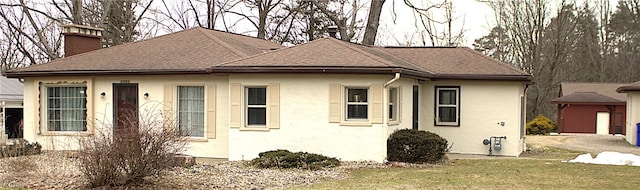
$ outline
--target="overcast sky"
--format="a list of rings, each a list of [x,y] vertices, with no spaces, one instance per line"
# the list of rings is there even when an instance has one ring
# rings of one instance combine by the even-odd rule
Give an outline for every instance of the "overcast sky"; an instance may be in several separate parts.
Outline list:
[[[463,46],[471,46],[474,40],[487,34],[495,22],[492,9],[488,6],[475,0],[453,0],[454,11],[453,15],[455,22],[452,26],[455,31],[459,31],[464,25],[465,33]],[[380,35],[378,39],[380,43],[388,43],[383,45],[404,45],[396,43],[396,39],[402,42],[410,41],[411,36],[416,33],[415,21],[413,11],[400,0],[391,1],[387,0],[384,6],[381,15],[381,25],[379,31]],[[393,16],[392,12],[393,6],[392,2],[395,2],[395,6],[397,17],[395,25],[392,20]],[[439,15],[435,13],[437,17]]]

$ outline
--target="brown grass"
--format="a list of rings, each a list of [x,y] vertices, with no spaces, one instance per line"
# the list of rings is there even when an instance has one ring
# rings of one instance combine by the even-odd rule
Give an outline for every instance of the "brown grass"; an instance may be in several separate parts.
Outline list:
[[[509,159],[483,159],[453,160],[450,165],[421,168],[360,169],[352,171],[348,179],[332,181],[326,181],[315,185],[294,187],[291,189],[635,189],[640,186],[638,175],[639,167],[584,164],[563,162],[562,160],[570,160],[582,152],[556,148],[543,147],[535,150],[525,157]]]

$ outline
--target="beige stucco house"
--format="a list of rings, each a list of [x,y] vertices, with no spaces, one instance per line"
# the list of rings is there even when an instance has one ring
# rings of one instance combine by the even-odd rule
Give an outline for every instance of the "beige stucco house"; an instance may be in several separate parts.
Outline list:
[[[626,116],[626,129],[625,140],[631,144],[640,146],[640,142],[638,142],[638,127],[637,127],[640,122],[640,81],[633,83],[617,88],[617,92],[622,93],[626,93],[627,97]]]
[[[488,147],[481,142],[493,136],[504,136],[502,150],[493,152],[494,155],[518,156],[524,149],[524,122],[525,90],[532,77],[524,73],[468,48],[433,47],[429,48],[385,47],[367,47],[330,38],[321,39],[297,46],[285,48],[273,43],[255,38],[200,28],[195,28],[150,39],[67,57],[56,61],[7,72],[6,76],[24,79],[25,139],[37,141],[49,149],[75,149],[74,140],[78,135],[90,135],[103,128],[118,125],[117,118],[123,115],[122,109],[133,109],[144,112],[159,108],[161,113],[176,113],[181,127],[191,130],[187,154],[199,157],[226,158],[230,160],[245,160],[257,157],[259,152],[277,149],[318,153],[344,160],[364,160],[383,161],[386,156],[386,139],[395,129],[412,128],[434,132],[449,140],[453,153],[488,154]]]

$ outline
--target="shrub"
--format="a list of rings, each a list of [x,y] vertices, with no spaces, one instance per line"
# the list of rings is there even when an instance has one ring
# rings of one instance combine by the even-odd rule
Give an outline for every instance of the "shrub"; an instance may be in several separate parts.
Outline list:
[[[174,122],[154,117],[145,117],[141,116],[141,121],[133,121],[128,123],[137,127],[124,128],[118,129],[115,134],[110,130],[100,131],[96,128],[97,131],[95,135],[83,138],[79,140],[80,149],[78,153],[79,166],[81,171],[91,187],[134,185],[143,182],[144,177],[158,175],[163,171],[172,168],[178,162],[174,157],[178,154],[183,151],[186,144],[186,138],[180,131]],[[100,129],[112,129],[109,127],[101,127]]]
[[[527,134],[536,135],[541,135],[548,134],[548,133],[556,131],[556,124],[546,117],[542,115],[538,115],[538,116],[526,124],[526,130]]]
[[[21,139],[20,139],[13,144],[5,146],[3,146],[0,150],[0,156],[1,158],[8,157],[16,157],[21,156],[36,155],[41,153],[42,146],[37,142],[33,143],[29,143],[28,141]]]
[[[287,150],[274,150],[260,153],[258,158],[253,159],[250,163],[252,165],[261,168],[297,168],[304,169],[315,170],[323,168],[335,167],[340,165],[340,163],[337,159],[318,154],[303,152],[298,152],[294,153]]]
[[[428,163],[438,161],[442,159],[448,150],[448,141],[445,139],[434,133],[410,129],[400,129],[391,134],[387,141],[387,159],[390,161],[395,161],[413,163]]]

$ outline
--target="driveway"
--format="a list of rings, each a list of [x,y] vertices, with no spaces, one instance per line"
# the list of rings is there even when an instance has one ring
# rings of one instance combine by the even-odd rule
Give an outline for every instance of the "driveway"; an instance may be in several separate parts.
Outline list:
[[[580,134],[573,135],[561,134],[563,135],[545,136],[526,136],[526,143],[534,147],[552,146],[553,147],[589,152],[593,155],[606,151],[610,151],[640,155],[640,147],[632,145],[625,141],[623,136],[602,135]]]

